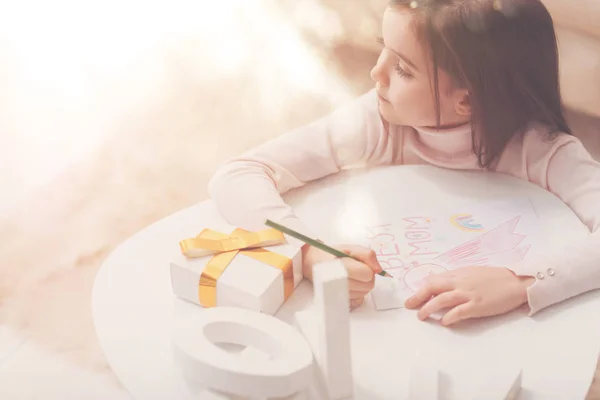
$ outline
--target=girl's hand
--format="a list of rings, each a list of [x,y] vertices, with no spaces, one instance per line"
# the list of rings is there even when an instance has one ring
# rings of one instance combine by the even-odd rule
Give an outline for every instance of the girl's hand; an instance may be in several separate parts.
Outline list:
[[[351,256],[341,260],[348,273],[348,284],[350,304],[350,308],[353,309],[361,305],[364,301],[364,297],[373,289],[375,281],[375,274],[383,270],[377,259],[375,252],[367,248],[350,245],[334,246],[339,250]],[[304,273],[306,277],[312,281],[312,266],[318,263],[335,259],[335,257],[316,248],[310,247],[305,250],[304,257]]]
[[[414,295],[405,302],[406,309],[415,309],[421,307],[418,313],[419,319],[424,320],[434,313],[443,310],[448,309],[441,321],[442,325],[447,326],[466,319],[499,315],[510,311],[519,307],[527,302],[527,289],[534,281],[534,277],[518,277],[511,271],[505,268],[489,267],[463,267],[458,269],[439,274],[432,275],[426,279],[425,285]]]

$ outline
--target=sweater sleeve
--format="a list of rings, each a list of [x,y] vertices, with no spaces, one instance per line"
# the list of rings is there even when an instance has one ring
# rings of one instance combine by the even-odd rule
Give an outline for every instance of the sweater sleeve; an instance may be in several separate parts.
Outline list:
[[[384,163],[388,152],[388,128],[380,117],[377,99],[373,90],[366,94],[343,105],[327,116],[312,123],[286,133],[250,150],[238,157],[229,160],[220,166],[210,181],[208,189],[211,198],[222,216],[233,225],[252,230],[264,229],[264,220],[268,218],[285,224],[308,235],[312,234],[306,225],[297,218],[291,207],[284,202],[281,195],[293,189],[342,170]]]
[[[591,290],[600,289],[600,164],[592,158],[579,140],[572,138],[562,141],[551,154],[544,168],[532,168],[533,174],[532,178],[567,204],[591,233],[583,240],[566,244],[563,248],[551,249],[527,259],[515,267],[514,271],[520,276],[533,276],[537,280],[528,289],[528,297],[531,314],[551,305]]]

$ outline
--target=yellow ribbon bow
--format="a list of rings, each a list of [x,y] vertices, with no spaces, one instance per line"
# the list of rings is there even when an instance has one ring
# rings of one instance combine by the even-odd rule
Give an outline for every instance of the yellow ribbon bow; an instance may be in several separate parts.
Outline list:
[[[284,300],[290,296],[294,288],[294,279],[292,259],[265,249],[263,247],[282,244],[286,242],[284,235],[280,232],[274,229],[252,232],[237,228],[229,235],[209,229],[203,230],[197,237],[183,240],[179,243],[182,252],[186,257],[195,258],[213,255],[202,272],[199,284],[199,300],[201,305],[205,307],[216,307],[216,285],[217,281],[230,263],[240,253],[256,260],[277,268],[282,271],[284,282]]]

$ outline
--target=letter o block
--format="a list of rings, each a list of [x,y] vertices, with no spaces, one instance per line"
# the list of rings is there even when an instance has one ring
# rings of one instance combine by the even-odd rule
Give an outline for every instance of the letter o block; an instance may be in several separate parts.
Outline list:
[[[291,326],[269,315],[239,308],[227,307],[217,307],[203,310],[182,326],[173,330],[173,344],[176,355],[188,377],[207,389],[237,396],[256,398],[269,398],[288,397],[307,390],[313,377],[313,354],[309,345],[301,334]],[[218,344],[230,344],[257,349],[267,355],[266,357],[246,357],[241,353],[232,353]]]

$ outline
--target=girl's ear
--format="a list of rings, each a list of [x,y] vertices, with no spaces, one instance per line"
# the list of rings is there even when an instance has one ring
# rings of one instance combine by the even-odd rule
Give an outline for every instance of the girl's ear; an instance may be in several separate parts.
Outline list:
[[[458,115],[465,116],[471,116],[472,111],[471,107],[470,96],[466,89],[462,89],[457,91],[456,96],[455,108]]]

